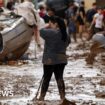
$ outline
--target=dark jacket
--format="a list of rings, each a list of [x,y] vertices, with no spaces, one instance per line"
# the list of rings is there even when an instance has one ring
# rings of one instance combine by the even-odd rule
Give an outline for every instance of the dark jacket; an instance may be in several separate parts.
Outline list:
[[[89,9],[86,14],[86,18],[89,23],[91,23],[93,20],[94,15],[98,12],[97,11],[96,9]]]
[[[42,59],[43,64],[48,65],[54,65],[56,64],[67,63],[66,49],[69,44],[70,40],[69,42],[69,36],[68,39],[65,43],[62,39],[62,35],[59,29],[58,30],[52,29],[41,29],[40,32],[41,37],[45,40],[44,50],[43,57],[43,61]]]

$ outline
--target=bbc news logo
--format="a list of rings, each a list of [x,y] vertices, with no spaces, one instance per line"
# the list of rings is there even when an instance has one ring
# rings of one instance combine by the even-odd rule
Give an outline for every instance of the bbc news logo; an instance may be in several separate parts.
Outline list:
[[[14,92],[10,90],[0,90],[0,97],[13,97],[14,96]]]

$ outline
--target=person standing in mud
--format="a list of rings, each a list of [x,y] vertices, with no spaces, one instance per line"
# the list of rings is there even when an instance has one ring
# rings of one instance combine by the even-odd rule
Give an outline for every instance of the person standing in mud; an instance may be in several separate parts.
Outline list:
[[[44,28],[40,30],[40,34],[41,36],[45,41],[44,49],[43,60],[42,59],[43,64],[43,68],[44,72],[43,77],[43,81],[41,89],[41,91],[39,99],[40,101],[44,101],[46,93],[48,89],[50,80],[52,76],[53,72],[54,73],[57,83],[58,87],[61,100],[64,100],[65,98],[65,86],[63,78],[64,69],[67,63],[66,49],[70,42],[70,41],[67,34],[66,29],[66,27],[64,21],[60,18],[56,16],[52,16],[50,17],[49,18],[49,28]]]
[[[101,31],[103,32],[96,33],[92,38],[92,43],[93,41],[91,48],[90,46],[90,51],[87,57],[86,56],[86,60],[87,64],[91,64],[92,66],[93,62],[94,64],[95,58],[99,53],[105,52],[105,31]]]
[[[85,3],[86,2],[82,1],[77,14],[78,16],[77,17],[77,21],[79,25],[79,36],[82,41],[83,41],[83,33],[85,29],[85,19],[86,15],[85,10]]]
[[[92,4],[92,8],[87,11],[86,16],[86,20],[88,24],[88,26],[90,26],[93,20],[94,16],[97,12],[97,5],[98,4],[94,3]],[[94,24],[91,28],[91,30],[89,30],[89,35],[87,39],[88,41],[91,40],[94,33]]]
[[[90,31],[94,24],[94,34],[100,32],[104,30],[103,25],[104,27],[104,18],[103,14],[102,9],[103,8],[99,7],[97,8],[97,12],[94,16],[93,20],[89,29]]]
[[[13,0],[9,0],[7,3],[7,7],[6,5],[7,9],[12,10],[14,9],[15,2]]]
[[[74,41],[77,42],[76,33],[76,27],[75,20],[76,22],[76,17],[74,9],[75,6],[73,1],[72,3],[69,3],[69,7],[66,12],[66,16],[68,29],[68,33],[71,35],[72,33]]]

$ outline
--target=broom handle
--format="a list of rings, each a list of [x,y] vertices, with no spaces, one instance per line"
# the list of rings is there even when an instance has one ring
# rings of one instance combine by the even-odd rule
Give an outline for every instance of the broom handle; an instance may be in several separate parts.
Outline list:
[[[43,76],[40,82],[40,84],[37,91],[35,98],[36,100],[37,98],[37,97],[39,93],[41,86],[42,88],[43,79],[44,81],[44,76]]]

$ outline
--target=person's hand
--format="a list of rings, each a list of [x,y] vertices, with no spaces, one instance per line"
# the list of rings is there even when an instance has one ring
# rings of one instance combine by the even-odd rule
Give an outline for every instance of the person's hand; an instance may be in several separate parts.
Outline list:
[[[49,28],[50,27],[49,23],[48,23],[44,25],[40,28],[38,29],[40,30],[44,28]]]
[[[46,25],[45,23],[45,28],[49,28],[50,26],[48,22]]]

